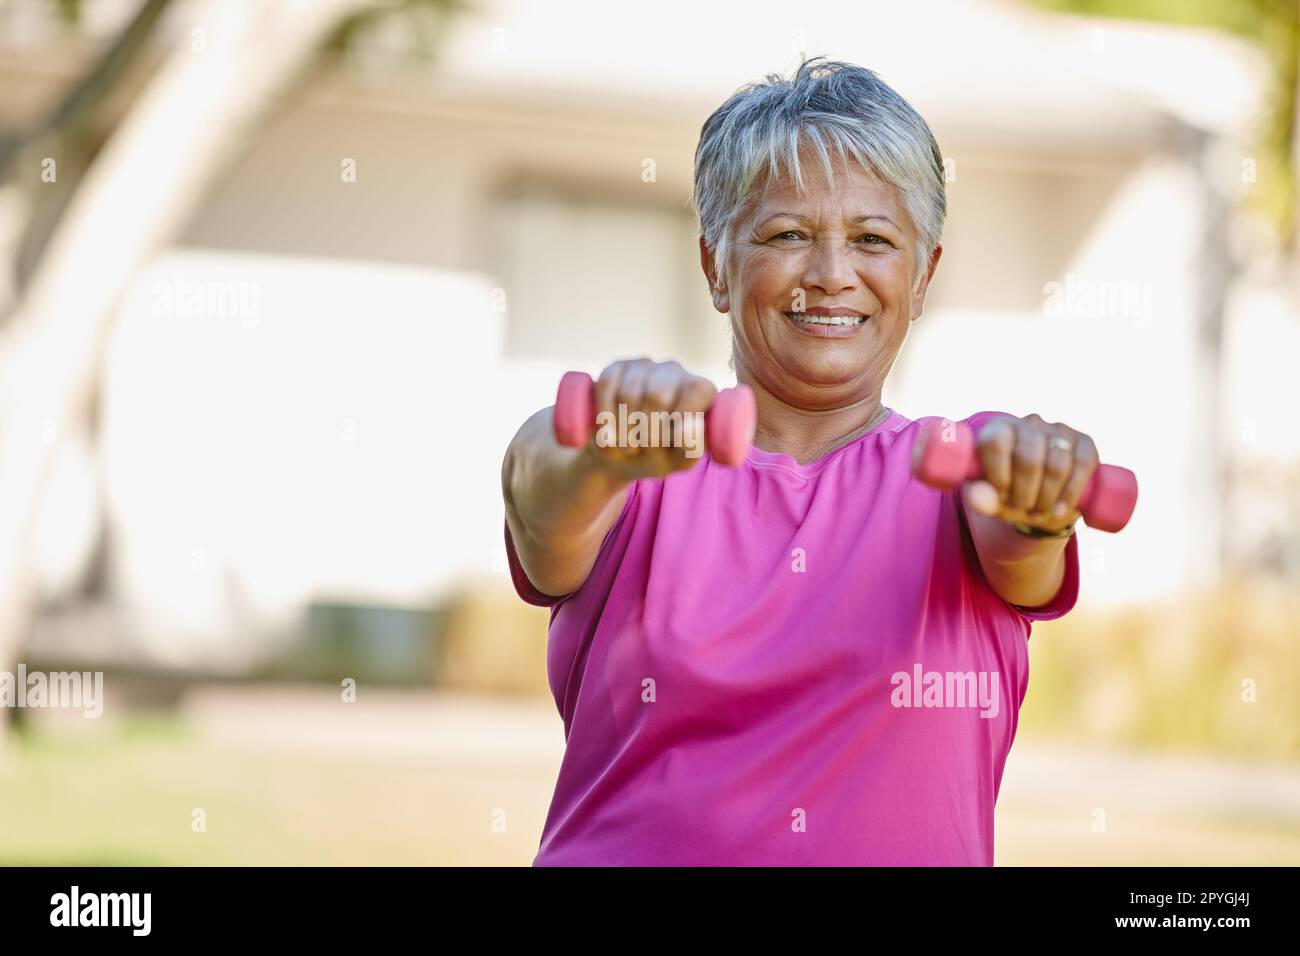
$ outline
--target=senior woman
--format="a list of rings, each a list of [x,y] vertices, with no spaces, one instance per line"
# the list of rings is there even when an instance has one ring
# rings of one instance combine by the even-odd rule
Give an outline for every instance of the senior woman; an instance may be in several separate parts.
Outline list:
[[[881,403],[882,388],[937,268],[946,205],[941,153],[926,122],[871,70],[819,58],[804,62],[790,80],[774,75],[739,90],[705,122],[696,155],[694,204],[701,222],[700,257],[716,308],[730,317],[736,378],[756,394],[757,426],[748,458],[733,468],[679,447],[640,447],[628,442],[573,449],[556,444],[550,407],[525,421],[506,452],[502,470],[507,554],[515,587],[525,601],[551,608],[547,676],[566,731],[566,751],[534,865],[992,865],[995,800],[1027,684],[1030,622],[1060,617],[1074,606],[1079,586],[1076,503],[1099,458],[1091,439],[1065,425],[993,411],[969,416],[986,478],[941,493],[911,478],[911,448],[922,424]],[[717,390],[677,362],[614,361],[596,383],[596,409],[699,412],[708,408]]]

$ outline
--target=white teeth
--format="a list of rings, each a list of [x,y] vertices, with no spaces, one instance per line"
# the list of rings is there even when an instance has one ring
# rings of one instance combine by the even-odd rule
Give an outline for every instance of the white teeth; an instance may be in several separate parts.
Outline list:
[[[798,322],[811,324],[834,325],[858,325],[865,321],[865,316],[830,316],[810,315],[806,313],[785,313]]]

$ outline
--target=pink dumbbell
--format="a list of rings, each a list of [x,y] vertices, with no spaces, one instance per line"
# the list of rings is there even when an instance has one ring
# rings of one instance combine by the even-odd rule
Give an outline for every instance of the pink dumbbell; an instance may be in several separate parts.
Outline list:
[[[929,486],[944,490],[956,489],[963,481],[983,478],[982,466],[978,456],[975,436],[968,424],[935,419],[926,423],[920,431],[914,451],[913,470],[916,477]],[[1131,470],[1115,465],[1099,464],[1084,490],[1077,507],[1087,525],[1106,532],[1117,532],[1127,524],[1135,508],[1138,492],[1136,476]],[[953,426],[948,435],[936,434],[946,423]]]
[[[754,437],[756,421],[756,406],[754,394],[747,385],[740,384],[733,388],[723,389],[717,393],[711,406],[705,414],[705,436],[710,456],[720,464],[737,465],[746,459]],[[554,430],[558,443],[570,447],[582,447],[586,445],[595,429],[594,381],[585,372],[571,371],[563,375],[558,389],[553,418]]]

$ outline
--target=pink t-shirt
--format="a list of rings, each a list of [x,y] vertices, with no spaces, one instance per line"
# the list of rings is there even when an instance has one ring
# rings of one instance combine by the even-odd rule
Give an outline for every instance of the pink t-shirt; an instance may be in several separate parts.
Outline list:
[[[1079,589],[1078,538],[1068,540],[1065,583],[1050,604],[1026,611],[995,595],[983,576],[956,492],[936,492],[911,476],[910,447],[922,424],[891,410],[886,422],[810,464],[754,447],[741,467],[720,466],[706,455],[689,471],[635,482],[586,582],[559,600],[540,593],[527,581],[506,528],[507,556],[516,590],[529,603],[551,607],[547,672],[568,742],[534,865],[993,865],[995,801],[1027,686],[1030,621],[1059,618],[1075,605]],[[965,419],[977,431],[998,412],[984,411]]]

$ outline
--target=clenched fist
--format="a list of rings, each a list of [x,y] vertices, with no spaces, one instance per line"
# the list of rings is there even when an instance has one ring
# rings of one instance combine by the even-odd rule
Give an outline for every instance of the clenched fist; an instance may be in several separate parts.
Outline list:
[[[585,452],[595,464],[622,479],[633,480],[644,477],[660,477],[691,468],[704,455],[704,415],[716,397],[717,387],[707,379],[689,373],[676,361],[658,363],[644,358],[614,362],[603,370],[594,386],[594,406],[597,426]]]
[[[962,490],[964,503],[978,513],[1018,522],[1047,531],[1059,531],[1070,527],[1081,517],[1076,508],[1086,486],[1099,464],[1098,452],[1090,436],[1060,423],[1048,423],[1035,413],[1022,418],[1006,416],[988,421],[976,437],[977,450],[985,478],[963,482]]]

